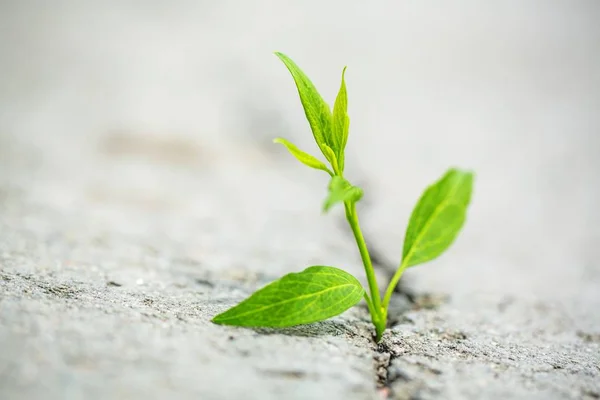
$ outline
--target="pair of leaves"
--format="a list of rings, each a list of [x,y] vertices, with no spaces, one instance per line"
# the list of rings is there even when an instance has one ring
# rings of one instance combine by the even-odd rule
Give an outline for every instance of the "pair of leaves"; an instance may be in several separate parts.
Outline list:
[[[359,302],[365,293],[360,283],[356,278],[344,271],[337,268],[325,266],[312,266],[299,273],[290,273],[260,289],[248,298],[232,308],[214,317],[212,321],[219,324],[252,327],[287,327],[320,321],[342,313]]]
[[[313,266],[299,273],[291,273],[261,289],[237,305],[214,318],[212,322],[228,325],[254,327],[286,327],[320,321],[339,314],[358,303],[366,293],[356,278],[340,269],[323,266]],[[453,242],[465,221],[466,211],[470,201],[473,182],[473,174],[469,172],[450,168],[442,178],[426,189],[412,212],[404,243],[402,269],[432,260],[442,254]],[[360,189],[351,185],[341,177],[333,176],[330,185],[330,195],[325,207],[327,209],[337,202],[358,200],[363,193]]]
[[[342,71],[342,81],[340,89],[335,101],[332,115],[329,105],[323,99],[311,81],[297,65],[287,56],[279,52],[274,53],[285,65],[294,79],[305,114],[311,128],[315,140],[322,153],[331,165],[335,174],[339,175],[343,174],[345,158],[344,151],[347,142],[349,127],[349,118],[347,114],[347,94],[344,77],[346,68]],[[283,144],[298,160],[310,167],[323,170],[333,175],[325,165],[315,157],[301,150],[285,139],[277,138],[274,142]]]

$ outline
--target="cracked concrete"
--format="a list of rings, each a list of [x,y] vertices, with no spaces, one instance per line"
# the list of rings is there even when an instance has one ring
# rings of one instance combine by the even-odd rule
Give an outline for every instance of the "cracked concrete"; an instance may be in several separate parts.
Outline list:
[[[411,322],[396,326],[379,347],[384,360],[386,374],[385,383],[397,398],[475,398],[484,394],[486,398],[593,398],[598,396],[598,348],[576,339],[569,332],[551,336],[542,332],[534,334],[506,329],[498,331],[485,328],[486,324],[465,324],[461,317],[447,308],[441,310],[410,313],[406,316]],[[508,326],[512,320],[496,321],[496,327]]]
[[[600,297],[598,179],[600,76],[598,5],[583,1],[561,6],[539,1],[441,5],[398,3],[344,8],[310,1],[295,5],[260,0],[254,3],[193,3],[54,2],[52,8],[28,1],[1,4],[0,101],[0,398],[13,399],[337,399],[592,399],[600,398]],[[314,148],[288,74],[270,52],[281,49],[297,60],[329,99],[336,91],[341,67],[346,64],[352,127],[347,149],[348,178],[366,190],[358,209],[368,242],[374,251],[381,286],[396,266],[408,215],[421,190],[451,165],[472,168],[478,173],[466,228],[448,253],[435,262],[407,271],[390,311],[390,327],[379,346],[372,343],[370,321],[363,305],[322,323],[281,330],[232,328],[210,324],[210,318],[282,274],[315,264],[336,265],[364,280],[360,259],[338,211],[324,217],[319,211],[326,189],[326,176],[302,168],[270,140],[283,135],[311,152]],[[344,18],[347,29],[330,24]]]

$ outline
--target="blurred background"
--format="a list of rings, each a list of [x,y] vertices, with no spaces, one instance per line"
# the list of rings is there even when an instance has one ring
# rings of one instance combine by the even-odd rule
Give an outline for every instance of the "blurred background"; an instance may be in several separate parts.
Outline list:
[[[336,262],[361,271],[352,242],[341,228],[341,213],[325,217],[319,213],[327,182],[326,175],[302,167],[280,147],[270,143],[273,137],[284,136],[308,152],[317,153],[290,75],[272,51],[286,52],[307,73],[325,98],[333,103],[342,69],[346,65],[351,123],[347,154],[347,178],[366,191],[360,214],[369,242],[394,265],[399,259],[407,219],[422,190],[452,165],[476,171],[475,193],[465,229],[449,253],[430,265],[407,273],[417,289],[450,293],[458,299],[475,295],[540,297],[568,306],[572,323],[598,326],[600,237],[600,156],[600,3],[596,1],[458,1],[438,3],[393,1],[141,1],[4,1],[0,2],[0,171],[4,192],[4,226],[41,233],[72,232],[70,258],[78,260],[77,244],[100,237],[109,243],[115,235],[133,240],[153,237],[159,251],[195,257],[218,269],[233,266],[276,274],[303,268],[296,262]]]

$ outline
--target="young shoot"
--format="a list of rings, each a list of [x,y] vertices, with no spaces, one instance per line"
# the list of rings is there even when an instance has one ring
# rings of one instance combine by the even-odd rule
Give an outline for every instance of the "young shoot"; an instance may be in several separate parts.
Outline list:
[[[341,269],[330,266],[311,266],[300,272],[288,274],[262,288],[235,306],[214,317],[212,321],[218,324],[248,327],[267,327],[280,328],[316,322],[341,314],[364,299],[368,307],[375,330],[375,340],[379,342],[386,328],[388,308],[394,289],[406,269],[433,260],[442,254],[453,242],[464,224],[473,186],[473,172],[451,168],[446,171],[441,178],[428,187],[421,196],[411,214],[404,241],[401,261],[382,298],[371,260],[359,223],[356,204],[363,196],[362,189],[352,184],[344,177],[345,151],[349,131],[348,102],[344,76],[346,68],[342,70],[341,85],[332,110],[303,71],[286,55],[276,52],[276,56],[283,62],[293,77],[305,114],[317,145],[327,163],[301,150],[284,138],[276,138],[274,142],[284,145],[290,153],[305,165],[329,174],[328,194],[322,206],[325,212],[338,204],[343,205],[347,221],[353,233],[364,267],[369,287],[367,292],[355,277]]]

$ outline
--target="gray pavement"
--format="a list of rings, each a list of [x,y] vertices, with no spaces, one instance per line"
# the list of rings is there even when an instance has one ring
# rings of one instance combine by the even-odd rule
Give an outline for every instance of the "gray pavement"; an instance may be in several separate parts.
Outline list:
[[[0,337],[0,399],[378,399],[600,399],[600,214],[596,208],[600,197],[600,53],[597,2],[454,2],[436,6],[404,2],[221,2],[0,2]],[[281,50],[297,61],[329,100],[335,96],[342,67],[346,64],[351,123],[347,160],[347,178],[366,190],[359,212],[368,243],[378,257],[377,269],[381,287],[397,264],[408,216],[421,191],[451,165],[476,170],[475,193],[465,229],[450,250],[438,260],[408,271],[394,303],[392,326],[378,346],[372,342],[368,315],[362,305],[323,323],[277,331],[244,329],[212,325],[210,318],[282,274],[320,263],[345,268],[364,282],[361,263],[339,209],[324,217],[320,210],[327,182],[325,174],[303,168],[270,139],[281,135],[315,152],[289,73],[271,52]]]

